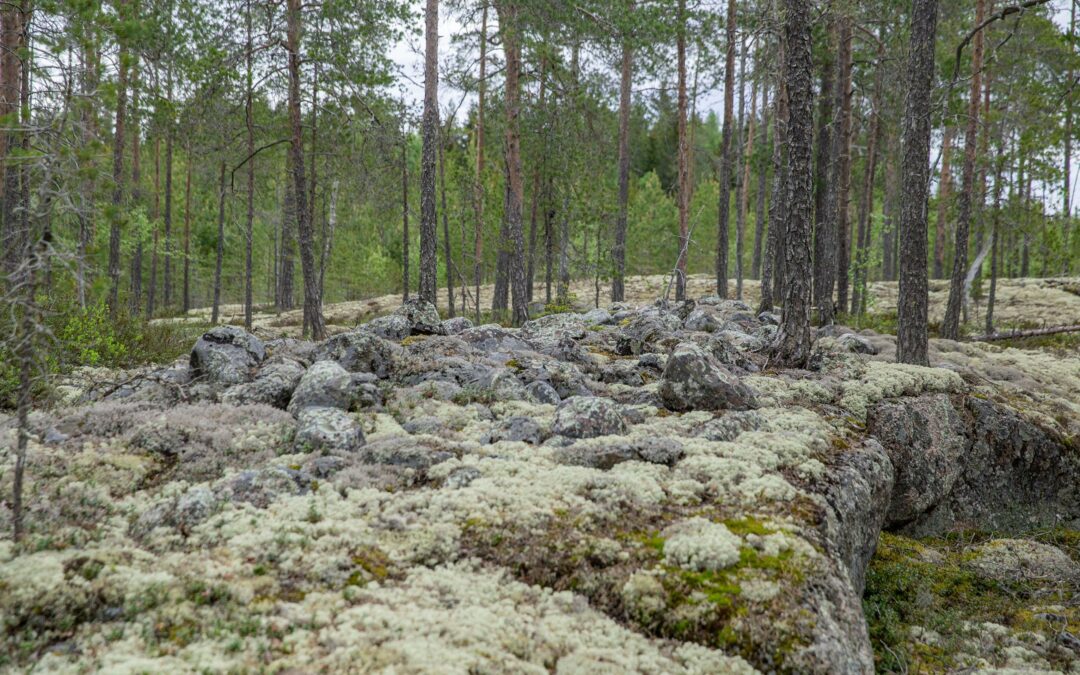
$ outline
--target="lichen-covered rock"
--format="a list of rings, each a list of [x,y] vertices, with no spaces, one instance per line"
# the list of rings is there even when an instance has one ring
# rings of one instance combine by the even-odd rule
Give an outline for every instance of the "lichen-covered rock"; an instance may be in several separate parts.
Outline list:
[[[683,328],[690,331],[705,332],[711,333],[719,330],[721,325],[713,313],[700,309],[696,309],[683,321]]]
[[[727,371],[709,354],[695,343],[681,343],[668,358],[660,385],[660,395],[664,403],[669,409],[677,411],[730,409],[743,410],[758,407],[753,392]]]
[[[400,352],[400,347],[374,334],[361,330],[335,335],[315,349],[315,361],[331,360],[336,362],[349,372],[358,372],[371,373],[381,378],[387,377],[391,373]]]
[[[862,336],[852,333],[843,333],[837,339],[838,344],[845,348],[852,353],[870,355],[878,354],[878,350],[870,340]]]
[[[981,576],[1000,581],[1014,582],[1037,579],[1054,584],[1073,584],[1080,583],[1080,565],[1060,549],[1054,546],[1036,541],[1017,539],[996,539],[973,548],[968,565]]]
[[[384,316],[375,318],[361,326],[359,330],[370,333],[376,336],[390,340],[395,340],[399,341],[410,336],[412,327],[407,318],[398,314],[391,314]]]
[[[538,403],[556,405],[560,403],[562,399],[557,390],[548,381],[538,380],[530,383],[525,387],[529,398]]]
[[[330,407],[348,410],[354,406],[357,394],[354,377],[335,361],[319,361],[309,367],[302,377],[293,394],[288,406],[289,412],[296,415],[306,407]]]
[[[617,333],[616,352],[623,356],[638,355],[659,349],[657,341],[681,327],[682,320],[676,314],[653,311],[635,314]]]
[[[441,325],[442,321],[435,305],[418,297],[414,297],[406,302],[393,313],[404,319],[408,325],[410,335],[438,335],[443,333]]]
[[[572,438],[588,438],[623,433],[626,429],[626,423],[618,405],[605,398],[597,397],[578,397],[568,399],[561,403],[557,410],[552,428],[553,433]]]
[[[968,446],[963,423],[948,397],[944,395],[925,395],[918,398],[884,402],[874,408],[868,418],[868,428],[873,436],[882,443],[895,469],[895,486],[887,517],[888,525],[906,525],[929,510],[949,493],[962,470],[961,458]]]
[[[465,330],[457,336],[477,349],[485,353],[508,354],[524,351],[530,351],[534,348],[527,342],[519,337],[516,332],[502,327],[496,324],[488,324]]]
[[[473,322],[465,317],[455,317],[441,321],[442,334],[450,336],[458,335],[463,332],[473,327]]]
[[[338,408],[308,406],[299,411],[295,443],[297,450],[301,452],[324,451],[353,452],[364,445],[365,440],[362,428],[357,422],[352,414]]]
[[[285,409],[289,403],[293,393],[305,371],[305,367],[300,363],[290,358],[280,358],[274,357],[273,361],[265,364],[260,368],[252,381],[230,387],[222,396],[222,402],[230,405],[263,404]]]
[[[311,488],[311,477],[305,473],[294,469],[277,466],[272,466],[261,469],[245,471],[219,484],[216,493],[223,499],[234,502],[249,503],[257,508],[264,509],[284,495],[297,495],[306,494]]]
[[[206,332],[196,343],[191,353],[190,364],[194,376],[209,382],[230,385],[249,381],[257,368],[267,356],[262,342],[242,329],[234,326],[217,326]]]
[[[613,437],[605,437],[580,441],[557,451],[556,456],[561,463],[607,470],[622,462],[641,461],[669,466],[675,465],[685,455],[683,444],[676,439],[666,438],[636,437],[629,439]]]

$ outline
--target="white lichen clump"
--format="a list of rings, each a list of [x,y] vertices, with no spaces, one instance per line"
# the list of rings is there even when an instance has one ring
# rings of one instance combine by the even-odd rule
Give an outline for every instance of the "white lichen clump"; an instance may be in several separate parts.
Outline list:
[[[664,556],[667,564],[694,571],[718,571],[736,564],[739,560],[742,540],[721,523],[715,523],[700,517],[695,517],[672,526],[670,534],[664,543]]]

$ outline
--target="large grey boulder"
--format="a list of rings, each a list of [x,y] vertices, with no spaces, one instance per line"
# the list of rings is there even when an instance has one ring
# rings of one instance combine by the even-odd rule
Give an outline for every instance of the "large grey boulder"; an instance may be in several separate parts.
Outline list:
[[[438,335],[443,334],[442,321],[435,305],[420,298],[412,298],[395,311],[394,315],[404,318],[409,326],[409,335]]]
[[[365,439],[362,428],[357,422],[354,416],[339,408],[323,407],[306,407],[299,412],[295,444],[299,452],[323,451],[354,452],[364,445]]]
[[[936,394],[881,403],[870,411],[867,424],[869,432],[882,443],[895,469],[895,486],[887,517],[887,525],[903,525],[913,521],[936,505],[951,491],[963,468],[961,460],[968,447],[965,425],[946,394]]]
[[[208,382],[228,385],[237,384],[249,381],[257,368],[267,356],[263,343],[254,336],[240,328],[233,326],[218,326],[208,331],[196,342],[190,357],[190,365],[194,376]]]
[[[301,363],[289,358],[282,358],[262,366],[252,381],[231,387],[222,396],[222,402],[230,405],[264,404],[283,409],[287,408],[293,393],[305,371],[305,367]]]
[[[719,364],[715,358],[698,345],[688,342],[678,345],[668,359],[660,382],[659,393],[665,406],[671,410],[681,412],[696,410],[744,410],[756,408],[757,404],[753,392]]]
[[[557,410],[552,429],[553,433],[572,438],[591,438],[608,435],[625,433],[627,425],[619,406],[606,398],[594,397],[576,396],[561,403]]]
[[[357,393],[354,377],[335,361],[320,361],[309,367],[302,377],[293,394],[287,410],[295,416],[302,410],[309,407],[328,407],[348,410],[354,405]]]
[[[442,321],[441,325],[443,334],[452,336],[457,335],[473,327],[473,322],[465,317],[454,317]]]
[[[626,356],[635,355],[658,350],[657,343],[663,338],[682,327],[682,320],[676,313],[666,313],[654,308],[632,316],[627,324],[617,331],[616,353]]]
[[[353,331],[335,336],[318,346],[315,352],[315,361],[335,361],[347,371],[371,373],[381,378],[387,377],[393,369],[395,361],[401,350],[399,346],[370,332],[360,331]]]

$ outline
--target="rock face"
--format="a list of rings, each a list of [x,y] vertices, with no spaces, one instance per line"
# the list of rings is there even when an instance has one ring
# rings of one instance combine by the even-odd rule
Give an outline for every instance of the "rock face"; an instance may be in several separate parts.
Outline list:
[[[682,412],[694,410],[744,410],[757,407],[754,394],[734,376],[729,373],[705,350],[693,343],[684,343],[677,346],[668,359],[664,370],[659,393],[665,405],[671,410]]]
[[[1080,521],[1080,454],[1012,410],[980,398],[966,397],[957,403],[943,394],[881,402],[868,415],[868,432],[884,444],[897,474],[886,526],[917,536],[945,533],[958,524],[977,522],[993,531],[1026,530]]]
[[[220,326],[212,329],[203,335],[196,343],[190,356],[190,365],[194,375],[212,383],[231,385],[249,381],[255,370],[267,356],[263,343],[242,329],[232,326]]]
[[[353,331],[332,337],[315,350],[315,361],[331,360],[336,362],[349,372],[358,372],[371,373],[381,378],[386,377],[392,372],[394,362],[401,350],[397,345],[366,331]]]

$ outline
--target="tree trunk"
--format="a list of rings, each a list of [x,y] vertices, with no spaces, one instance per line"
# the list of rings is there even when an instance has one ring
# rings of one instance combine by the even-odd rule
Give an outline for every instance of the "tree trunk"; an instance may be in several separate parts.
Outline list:
[[[811,0],[784,0],[785,80],[789,99],[788,134],[789,162],[788,209],[784,242],[786,268],[783,312],[776,343],[776,361],[782,365],[799,368],[806,366],[811,352],[812,341],[810,325],[811,299],[810,277],[812,270],[810,251],[811,241],[813,115],[812,79],[813,75],[811,25]]]
[[[728,0],[726,28],[725,82],[723,127],[722,125],[719,188],[717,249],[716,254],[716,289],[720,298],[728,298],[728,289],[729,225],[732,175],[734,171],[733,134],[735,62],[736,44],[736,0]]]
[[[403,100],[402,105],[401,160],[402,200],[402,286],[403,302],[407,302],[410,297],[410,245],[409,222],[409,190],[407,148],[408,141],[405,126],[405,106]]]
[[[130,88],[131,89],[132,165],[130,206],[138,207],[142,205],[141,172],[141,130],[142,126],[139,97],[140,88],[139,71],[140,62],[137,55],[132,64]],[[136,243],[135,251],[132,257],[130,279],[129,308],[132,316],[136,316],[141,312],[143,271],[142,266],[144,247],[144,232],[138,229],[135,233]],[[150,222],[152,226],[155,214],[151,213]]]
[[[506,123],[505,134],[508,188],[508,207],[506,220],[508,228],[509,241],[501,244],[508,250],[513,324],[519,326],[528,320],[525,255],[522,222],[522,212],[524,188],[519,124],[521,88],[520,80],[521,62],[521,27],[518,20],[518,6],[514,0],[505,0],[496,4],[505,57],[505,87]]]
[[[538,110],[543,119],[543,130],[541,134],[541,157],[534,168],[531,193],[530,223],[527,262],[527,297],[531,303],[534,298],[535,268],[535,258],[538,229],[538,219],[539,197],[542,175],[546,168],[549,139],[547,132],[548,121],[547,117],[548,113],[546,105],[546,78],[547,60],[542,55],[539,77],[539,97]]]
[[[845,314],[848,310],[851,234],[849,211],[851,175],[852,95],[852,17],[844,11],[839,20],[839,45],[837,90],[837,105],[839,112],[836,131],[833,141],[836,146],[833,187],[837,193],[833,201],[835,230],[838,244],[837,249],[836,298],[838,311]]]
[[[630,121],[632,98],[633,52],[629,37],[623,36],[620,76],[619,132],[618,141],[618,200],[613,252],[613,274],[611,294],[612,302],[622,302],[625,297],[626,243],[628,223],[628,210],[630,171]],[[634,0],[628,0],[628,9],[633,13],[635,6]]]
[[[319,295],[323,298],[325,285],[325,274],[331,260],[332,249],[337,223],[337,207],[340,181],[336,179],[332,181],[328,210],[320,255],[319,274]]]
[[[1065,253],[1063,275],[1071,276],[1071,225],[1072,217],[1071,202],[1072,180],[1071,173],[1072,151],[1072,141],[1074,121],[1074,111],[1073,90],[1075,83],[1074,59],[1070,58],[1070,65],[1067,80],[1068,91],[1065,98],[1066,108],[1066,120],[1064,136],[1063,183],[1063,249]],[[1074,52],[1077,2],[1070,2],[1070,15],[1068,33],[1068,47],[1071,57]]]
[[[219,318],[219,312],[222,281],[222,267],[224,248],[225,200],[226,188],[226,164],[223,159],[220,163],[218,204],[217,241],[213,295],[212,315],[211,324],[217,325]]]
[[[936,280],[944,278],[945,262],[945,235],[951,186],[951,162],[953,131],[953,127],[947,125],[945,129],[941,154],[941,173],[938,193],[937,216],[935,230],[934,263],[933,275]]]
[[[744,42],[740,60],[739,113],[739,128],[747,133],[742,140],[743,146],[743,168],[737,186],[736,248],[735,257],[736,299],[743,300],[743,290],[744,272],[743,268],[745,227],[749,204],[749,185],[751,173],[751,162],[754,143],[757,94],[756,79],[751,88],[751,109],[749,118],[745,118],[745,90],[747,46]]]
[[[253,61],[252,0],[246,0],[246,39],[245,62],[246,70],[245,121],[248,159],[247,163],[247,195],[245,233],[245,282],[244,323],[246,330],[251,331],[253,318],[253,235],[255,180],[255,149],[253,103]]]
[[[424,107],[422,125],[422,147],[420,189],[421,194],[420,235],[419,298],[437,305],[438,231],[436,181],[436,161],[439,125],[438,94],[438,0],[426,0],[425,27],[426,48],[425,61]]]
[[[929,164],[933,73],[935,68],[935,45],[938,13],[937,0],[913,0],[909,75],[909,87],[903,123],[903,165],[900,234],[901,243],[898,315],[897,358],[898,362],[928,366],[928,334],[927,319],[928,287],[927,260]]]
[[[286,311],[294,308],[294,292],[296,233],[297,216],[291,152],[286,155],[286,175],[282,214],[281,262],[279,300],[278,311]]]
[[[761,130],[759,138],[756,205],[755,214],[755,228],[751,276],[756,279],[761,279],[763,246],[766,228],[766,195],[768,175],[768,168],[764,159],[768,146],[768,99],[767,87],[763,85],[761,89]]]
[[[191,241],[191,218],[192,204],[191,200],[192,188],[193,155],[190,142],[189,141],[186,152],[185,204],[184,225],[184,246],[182,303],[185,316],[191,308],[190,277],[191,257],[190,245]]]
[[[830,200],[833,196],[831,158],[834,147],[832,136],[834,125],[833,105],[836,99],[835,82],[836,68],[831,56],[836,39],[834,25],[830,30],[829,44],[825,51],[826,57],[820,65],[821,71],[819,94],[818,126],[815,170],[815,197],[813,251],[813,292],[814,304],[818,312],[817,321],[824,326],[833,322],[833,293],[835,281],[836,251],[834,237],[835,230],[830,228]]]
[[[476,135],[476,155],[474,209],[476,213],[476,221],[474,235],[474,276],[476,311],[475,318],[478,326],[481,322],[481,293],[483,250],[484,206],[484,186],[483,182],[484,160],[484,113],[486,86],[486,63],[488,7],[486,1],[483,5],[480,38],[480,54]]]
[[[677,116],[678,149],[677,192],[679,227],[679,251],[675,268],[676,301],[685,301],[688,239],[690,183],[689,178],[689,149],[687,127],[687,111],[688,107],[686,73],[686,0],[678,0],[677,20],[677,49],[678,91]]]
[[[20,217],[17,207],[20,192],[19,173],[15,162],[10,159],[12,151],[19,140],[16,121],[21,103],[21,61],[19,56],[23,30],[20,8],[15,2],[5,2],[0,8],[0,118],[10,121],[4,124],[7,130],[0,134],[0,180],[2,186],[0,214],[0,258],[7,273],[12,273],[20,262],[18,252],[22,250],[24,234],[21,230]],[[118,86],[118,105],[123,99],[126,82],[126,68],[123,68]],[[119,274],[119,260],[116,261],[117,277]],[[124,6],[122,1],[118,7],[121,12]],[[121,41],[121,54],[125,46]]]
[[[439,163],[440,201],[442,216],[446,278],[448,301],[449,317],[453,319],[456,315],[453,276],[454,264],[452,254],[448,215],[445,169],[445,151],[454,120],[450,119],[447,123],[446,129],[440,135],[438,159]],[[463,298],[465,291],[463,288],[462,294]]]
[[[778,51],[778,77],[774,105],[775,111],[773,117],[774,135],[772,157],[773,181],[767,230],[766,249],[763,264],[761,287],[761,311],[773,311],[776,301],[782,297],[783,281],[785,270],[784,239],[787,216],[787,185],[789,173],[786,160],[788,107],[786,85],[784,80],[785,56],[783,40],[781,40]]]
[[[164,218],[163,289],[165,307],[170,310],[173,306],[172,240],[173,198],[173,166],[175,135],[175,125],[173,105],[174,90],[172,49],[173,45],[173,1],[166,2],[166,11],[168,16],[166,82],[166,140]]]
[[[941,332],[942,338],[959,339],[959,325],[963,299],[964,274],[967,269],[969,231],[971,226],[973,209],[973,193],[975,188],[976,156],[979,120],[983,53],[983,34],[981,30],[975,34],[973,41],[971,95],[968,113],[963,172],[963,186],[959,196],[957,225],[955,237],[955,247],[949,297]],[[976,0],[975,27],[982,26],[985,12],[985,0]]]
[[[865,171],[857,225],[857,242],[851,312],[861,317],[865,312],[867,300],[867,286],[870,242],[872,235],[871,218],[874,208],[874,191],[878,158],[878,148],[881,132],[881,104],[884,94],[884,70],[885,66],[884,29],[880,31],[873,91],[870,114]]]
[[[292,136],[291,152],[293,159],[294,180],[296,187],[296,202],[298,214],[298,234],[304,283],[304,314],[313,340],[319,341],[325,339],[325,326],[322,314],[314,256],[314,241],[310,210],[308,209],[303,154],[303,133],[300,100],[300,64],[299,45],[301,17],[300,12],[301,0],[287,0],[287,47],[289,58],[289,90],[288,105]]]
[[[127,49],[126,40],[120,40],[118,81],[117,86],[117,104],[115,118],[113,152],[113,186],[111,202],[110,235],[108,269],[110,280],[110,290],[108,302],[111,316],[115,318],[118,308],[118,298],[120,275],[121,233],[125,180],[124,169],[124,157],[128,78]],[[118,0],[118,10],[124,14],[129,0]]]

